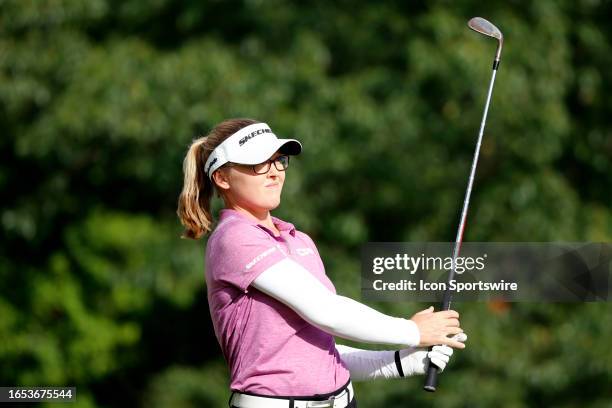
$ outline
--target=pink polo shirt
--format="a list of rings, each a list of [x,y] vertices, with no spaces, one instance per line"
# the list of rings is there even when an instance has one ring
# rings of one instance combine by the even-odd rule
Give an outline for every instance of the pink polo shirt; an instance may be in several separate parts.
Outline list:
[[[324,267],[313,241],[305,234],[296,230],[292,224],[272,216],[273,222],[280,231],[280,237],[275,237],[271,231],[248,217],[234,210],[224,209],[221,213],[219,223],[209,238],[206,251],[206,279],[209,306],[216,336],[230,369],[232,390],[252,392],[263,395],[288,396],[306,396],[329,393],[343,386],[349,380],[349,372],[336,350],[333,336],[308,323],[290,308],[273,298],[249,286],[258,275],[279,261],[289,258],[300,264],[334,293],[335,287],[325,274]]]

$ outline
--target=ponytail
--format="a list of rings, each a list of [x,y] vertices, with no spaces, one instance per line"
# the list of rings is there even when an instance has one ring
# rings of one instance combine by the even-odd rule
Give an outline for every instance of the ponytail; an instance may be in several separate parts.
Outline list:
[[[213,190],[212,183],[204,171],[205,160],[203,157],[203,147],[206,141],[206,137],[202,137],[194,140],[189,149],[183,163],[184,181],[183,189],[179,198],[177,213],[185,229],[181,237],[183,238],[198,239],[211,230],[212,218],[210,211],[210,207]]]
[[[206,136],[194,140],[190,146],[183,163],[184,182],[182,191],[179,197],[177,214],[182,224],[185,228],[181,238],[199,239],[204,235],[212,230],[213,219],[211,213],[211,201],[215,188],[213,183],[205,172],[204,167],[209,156],[215,148],[231,135],[241,129],[252,124],[260,122],[250,119],[230,119],[220,123]]]

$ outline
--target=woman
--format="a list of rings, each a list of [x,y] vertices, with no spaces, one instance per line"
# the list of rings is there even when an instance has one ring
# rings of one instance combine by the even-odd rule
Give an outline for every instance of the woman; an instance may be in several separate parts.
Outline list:
[[[223,199],[225,208],[221,211],[219,221],[208,240],[206,251],[206,277],[209,306],[216,336],[231,373],[230,407],[357,407],[350,379],[394,378],[425,373],[429,359],[442,371],[452,353],[451,347],[464,348],[465,337],[455,311],[434,312],[431,307],[407,319],[388,316],[348,298],[337,295],[333,284],[327,277],[316,247],[312,240],[290,223],[271,216],[270,211],[278,207],[290,157],[301,153],[301,144],[295,139],[278,139],[267,124],[248,119],[231,119],[218,124],[208,135],[192,142],[184,162],[184,185],[179,201],[178,214],[185,229],[184,237],[198,239],[212,230],[210,203],[214,190]],[[405,348],[395,351],[368,351],[335,344],[334,336],[361,342],[400,345]],[[425,347],[439,344],[429,353]]]

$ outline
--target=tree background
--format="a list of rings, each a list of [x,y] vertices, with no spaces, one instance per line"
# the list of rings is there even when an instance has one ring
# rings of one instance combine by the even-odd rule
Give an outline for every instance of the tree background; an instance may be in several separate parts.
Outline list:
[[[128,0],[0,0],[0,385],[72,385],[78,387],[78,407],[146,406],[151,407],[226,406],[228,373],[213,332],[205,294],[203,260],[205,241],[183,241],[175,210],[182,182],[181,162],[190,142],[227,117],[252,117],[268,122],[280,136],[302,140],[304,153],[292,162],[278,215],[313,236],[338,292],[359,299],[359,250],[368,241],[453,241],[489,77],[495,43],[468,30],[466,20],[479,14],[502,28],[506,42],[486,130],[465,239],[469,241],[612,241],[612,101],[611,1],[588,0],[408,2],[241,0],[215,1]],[[422,378],[355,384],[360,406],[521,407],[525,406],[608,407],[612,404],[612,316],[610,304],[503,304],[467,303],[459,305],[469,348],[455,354],[436,394],[421,392]],[[412,303],[370,305],[393,315],[409,316],[425,305]]]

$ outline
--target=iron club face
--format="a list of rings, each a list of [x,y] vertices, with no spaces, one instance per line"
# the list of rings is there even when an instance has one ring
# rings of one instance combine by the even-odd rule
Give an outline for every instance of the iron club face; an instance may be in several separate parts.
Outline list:
[[[475,17],[469,20],[468,25],[471,29],[485,35],[493,37],[501,40],[503,39],[503,35],[499,29],[494,25],[487,20],[483,18],[479,17]]]
[[[503,35],[501,31],[493,24],[487,20],[483,18],[479,17],[475,17],[470,19],[468,23],[469,28],[481,34],[495,38],[498,40],[498,45],[495,60],[499,62],[501,56],[501,52],[503,44]]]

